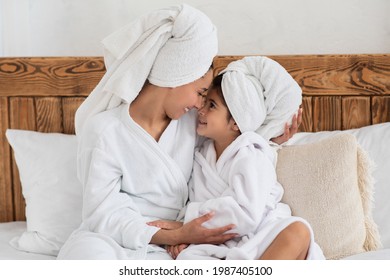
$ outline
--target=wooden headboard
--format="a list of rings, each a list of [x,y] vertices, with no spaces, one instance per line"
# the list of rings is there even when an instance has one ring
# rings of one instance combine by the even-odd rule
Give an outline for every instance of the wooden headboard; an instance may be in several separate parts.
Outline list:
[[[74,133],[74,115],[77,108],[98,82],[106,71],[101,57],[31,57],[29,58],[0,58],[0,222],[25,220],[25,205],[21,190],[18,171],[5,135],[6,128],[22,129],[46,132]],[[390,54],[376,54],[374,55],[313,55],[269,56],[284,66],[303,89],[303,121],[300,131],[345,130],[390,121]],[[218,56],[214,62],[214,73],[218,73],[231,61],[241,58],[240,56]]]

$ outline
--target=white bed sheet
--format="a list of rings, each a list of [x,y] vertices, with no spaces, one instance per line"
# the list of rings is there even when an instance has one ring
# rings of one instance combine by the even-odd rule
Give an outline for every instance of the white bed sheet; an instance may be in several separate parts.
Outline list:
[[[380,249],[376,251],[371,251],[358,254],[354,255],[344,258],[344,260],[390,260],[390,249],[388,248],[384,248],[386,249]]]
[[[9,241],[14,237],[19,235],[26,230],[26,222],[10,222],[8,223],[0,223],[0,260],[54,260],[55,257],[47,255],[31,253],[20,251],[15,249],[9,245]],[[376,251],[367,252],[351,256],[344,258],[346,260],[390,260],[390,249],[387,248]]]
[[[12,238],[21,234],[26,230],[26,222],[11,222],[7,223],[0,223],[0,260],[51,260],[55,259],[55,257],[47,255],[31,253],[21,251],[17,250],[10,246],[9,242]]]

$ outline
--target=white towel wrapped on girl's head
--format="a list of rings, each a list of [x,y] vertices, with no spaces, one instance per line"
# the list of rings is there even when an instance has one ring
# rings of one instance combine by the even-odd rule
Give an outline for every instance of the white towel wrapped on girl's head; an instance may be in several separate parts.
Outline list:
[[[302,91],[298,84],[284,68],[278,63],[270,58],[258,56],[244,58],[230,63],[220,74],[224,74],[221,83],[223,94],[229,109],[241,132],[251,131],[255,131],[267,140],[282,135],[284,131],[285,123],[291,123],[294,114],[296,114],[302,101]]]
[[[76,134],[80,133],[84,124],[89,117],[103,111],[117,107],[123,102],[130,103],[134,100],[147,80],[154,85],[164,87],[176,87],[190,83],[202,77],[208,71],[217,52],[218,46],[216,28],[207,16],[200,11],[186,4],[179,5],[151,12],[141,17],[105,38],[103,42],[105,49],[105,62],[107,71],[103,78],[77,111],[76,116]]]

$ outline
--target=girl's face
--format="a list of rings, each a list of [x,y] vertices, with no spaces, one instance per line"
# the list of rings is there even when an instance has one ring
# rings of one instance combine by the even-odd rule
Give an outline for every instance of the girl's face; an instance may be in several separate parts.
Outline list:
[[[197,80],[191,83],[171,89],[171,91],[167,98],[165,105],[165,111],[169,118],[174,119],[178,119],[184,114],[190,110],[194,108],[199,109],[203,106],[207,93],[209,87],[212,81],[213,75],[212,71],[210,69],[204,76]]]
[[[198,115],[197,133],[202,136],[210,138],[217,142],[225,142],[228,140],[235,139],[239,133],[239,130],[233,118],[229,117],[228,109],[218,94],[216,90],[210,90],[208,93],[205,105],[199,110]]]

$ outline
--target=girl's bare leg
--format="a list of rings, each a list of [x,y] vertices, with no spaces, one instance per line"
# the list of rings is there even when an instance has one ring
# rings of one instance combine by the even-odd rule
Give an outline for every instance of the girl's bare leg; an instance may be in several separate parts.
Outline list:
[[[260,258],[260,260],[302,260],[306,259],[310,243],[310,232],[306,225],[300,222],[294,222],[288,226],[282,231],[279,233],[275,239]]]

